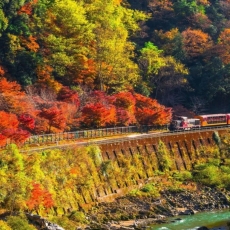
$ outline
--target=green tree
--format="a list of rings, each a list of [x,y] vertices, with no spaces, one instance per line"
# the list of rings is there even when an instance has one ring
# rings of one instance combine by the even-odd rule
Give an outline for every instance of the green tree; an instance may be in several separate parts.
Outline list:
[[[144,81],[147,86],[152,94],[154,91],[154,98],[163,100],[164,98],[168,98],[167,95],[171,95],[173,98],[173,91],[178,91],[178,88],[183,88],[187,82],[184,76],[188,74],[188,69],[181,63],[172,56],[163,56],[163,50],[159,50],[152,42],[145,43],[145,47],[140,50],[141,54],[138,61],[142,76],[143,76],[142,80]],[[143,85],[142,81],[139,84]],[[165,105],[168,102],[164,101]],[[158,96],[159,92],[162,94]]]
[[[188,17],[193,14],[200,13],[205,13],[205,9],[203,5],[199,5],[196,0],[176,0],[173,5],[174,10],[177,15],[180,15],[180,17],[185,18],[183,17]]]
[[[40,5],[36,17],[36,29],[41,32],[40,36],[41,42],[43,45],[42,52],[48,52],[46,56],[46,63],[53,67],[53,76],[61,82],[67,84],[73,84],[73,82],[78,82],[79,73],[84,67],[84,63],[89,55],[89,47],[93,38],[92,30],[93,26],[86,18],[86,13],[82,1],[66,0],[54,1],[52,5],[48,5],[45,16],[42,20],[39,14],[44,15],[44,7]]]
[[[8,20],[4,13],[4,12],[0,7],[0,38],[3,32],[4,32],[8,25]]]
[[[108,92],[120,91],[133,85],[136,81],[138,77],[138,66],[133,62],[135,45],[129,41],[130,35],[138,30],[138,21],[146,19],[146,15],[140,12],[131,10],[126,8],[112,0],[104,2],[96,0],[87,9],[87,13],[89,20],[95,24],[94,32],[95,36],[94,46],[93,44],[94,52],[93,58],[95,62],[96,77],[95,81],[98,88]]]

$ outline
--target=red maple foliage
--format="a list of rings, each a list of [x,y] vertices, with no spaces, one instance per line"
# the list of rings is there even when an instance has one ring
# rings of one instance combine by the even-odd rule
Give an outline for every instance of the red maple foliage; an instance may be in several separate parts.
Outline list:
[[[46,208],[48,209],[52,207],[54,204],[54,200],[53,202],[52,196],[49,192],[48,190],[42,188],[41,184],[37,183],[33,183],[32,186],[31,194],[29,199],[26,203],[29,209],[31,210],[36,209],[34,210],[38,209],[39,206],[42,205]]]
[[[93,102],[97,103],[96,102],[104,103],[102,104],[108,104],[108,100],[109,98],[106,94],[105,92],[98,90],[94,90],[96,91],[92,91],[89,95],[89,98],[88,98],[91,103]]]
[[[122,108],[118,108],[116,109],[117,121],[117,125],[126,126],[131,125],[136,123],[136,119],[134,113],[129,111]]]
[[[131,92],[120,92],[118,93],[113,95],[114,99],[114,100],[113,104],[117,107],[126,109],[131,110],[134,108],[136,102],[135,98]]]
[[[0,133],[0,145],[1,147],[6,146],[7,141],[7,137]]]
[[[82,113],[81,122],[83,126],[98,128],[99,127],[103,127],[112,125],[116,124],[116,110],[114,106],[107,106],[99,102],[97,103],[92,103],[88,104],[82,109]]]
[[[44,194],[43,195],[43,204],[45,208],[49,208],[53,207],[54,203],[54,201],[53,201],[51,193],[47,190],[43,190]]]
[[[60,91],[58,92],[57,96],[57,100],[60,100],[68,103],[72,103],[76,105],[77,106],[81,105],[80,104],[80,101],[78,95],[78,93],[77,92],[72,90],[67,87],[62,87]]]
[[[18,118],[18,119],[20,123],[20,127],[24,128],[22,129],[28,129],[26,130],[32,131],[35,127],[35,119],[28,114],[21,114]]]
[[[136,99],[136,106],[135,115],[137,120],[139,124],[146,125],[162,125],[167,124],[171,121],[172,113],[171,108],[166,108],[165,106],[161,105],[157,102],[157,100],[152,99],[139,94],[134,94],[134,95]]]
[[[48,109],[42,109],[42,110],[39,114],[39,116],[48,120],[48,133],[50,133],[52,131],[52,127],[54,127],[60,130],[61,131],[63,131],[66,125],[66,118],[63,113],[62,110],[59,109],[55,106],[52,107]]]
[[[2,134],[8,138],[9,138],[9,139],[11,143],[15,143],[19,145],[25,142],[25,140],[29,138],[30,137],[30,133],[28,131],[20,129],[6,129],[2,131]]]
[[[47,119],[37,116],[35,119],[35,125],[34,132],[35,134],[39,134],[48,133],[49,131],[48,132],[49,126],[49,121]]]
[[[11,113],[8,113],[4,111],[0,111],[0,118],[1,116],[0,123],[0,130],[1,134],[0,139],[1,139],[0,143],[6,143],[7,138],[11,143],[13,143],[20,144],[24,142],[30,135],[31,134],[27,131],[22,129],[18,129],[19,123],[19,122],[16,115]]]

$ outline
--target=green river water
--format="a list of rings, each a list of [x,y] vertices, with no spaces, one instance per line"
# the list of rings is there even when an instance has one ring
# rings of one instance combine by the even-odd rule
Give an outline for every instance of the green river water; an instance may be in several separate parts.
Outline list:
[[[172,222],[165,224],[153,225],[148,229],[155,230],[194,230],[198,228],[198,227],[205,226],[209,228],[210,229],[221,230],[228,229],[226,228],[220,228],[220,226],[225,226],[226,222],[230,221],[230,210],[225,210],[223,211],[208,212],[202,213],[198,213],[194,215],[183,216],[179,216],[175,217],[169,219],[169,221],[173,221]],[[175,219],[179,218],[182,220],[177,220]]]

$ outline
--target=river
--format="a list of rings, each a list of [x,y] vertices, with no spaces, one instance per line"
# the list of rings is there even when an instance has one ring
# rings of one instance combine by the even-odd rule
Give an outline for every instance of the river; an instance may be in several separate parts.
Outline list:
[[[194,230],[198,228],[198,227],[205,226],[213,230],[221,230],[227,229],[229,228],[225,228],[219,226],[226,226],[226,222],[230,221],[230,210],[226,210],[222,211],[218,211],[198,213],[194,215],[183,216],[179,216],[175,217],[169,219],[170,222],[165,224],[153,225],[149,228],[147,229],[154,230]],[[177,220],[177,219],[181,219],[182,220]]]

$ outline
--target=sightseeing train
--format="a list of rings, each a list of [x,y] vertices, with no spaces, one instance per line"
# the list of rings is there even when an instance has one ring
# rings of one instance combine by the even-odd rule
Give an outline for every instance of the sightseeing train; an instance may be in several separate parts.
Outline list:
[[[186,130],[199,129],[203,127],[213,126],[224,125],[229,125],[230,123],[230,114],[209,114],[205,115],[200,115],[193,117],[195,118],[190,118],[183,116],[179,116],[172,120],[169,126],[169,129],[173,131],[179,131]]]

